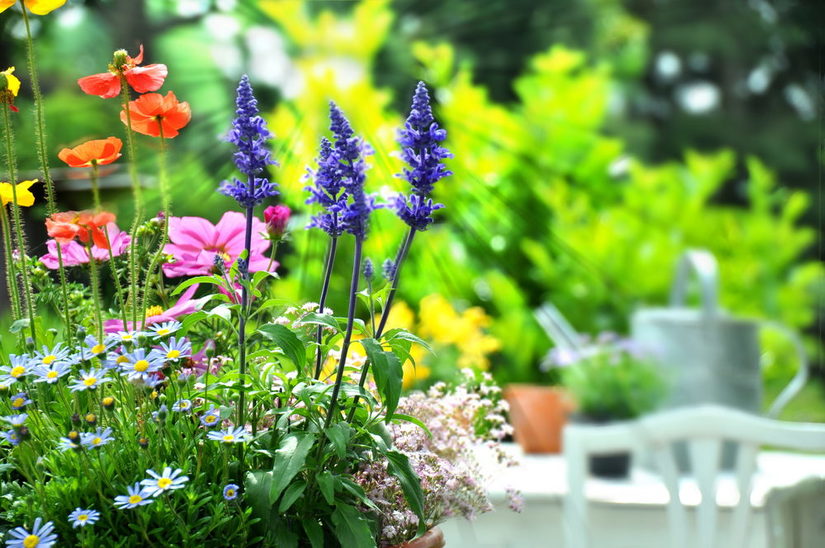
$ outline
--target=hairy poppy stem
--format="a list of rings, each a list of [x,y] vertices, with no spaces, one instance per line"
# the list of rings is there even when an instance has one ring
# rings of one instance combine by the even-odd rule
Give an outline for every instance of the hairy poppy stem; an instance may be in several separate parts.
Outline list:
[[[319,303],[319,314],[323,314],[328,293],[331,275],[333,269],[336,253],[338,237],[332,236],[325,266],[323,283]],[[324,357],[321,346],[323,331],[323,326],[319,325],[317,328],[316,337],[317,349],[316,358],[315,379],[320,378]]]
[[[21,319],[21,307],[17,279],[16,268],[12,257],[13,249],[11,234],[11,227],[6,210],[6,206],[0,206],[0,222],[2,227],[5,259],[7,289],[11,300],[12,316],[14,321]]]
[[[138,232],[142,219],[143,211],[143,202],[142,191],[137,169],[137,161],[134,142],[134,134],[132,129],[131,114],[129,107],[130,97],[128,84],[124,77],[121,73],[121,101],[126,117],[126,127],[127,147],[129,156],[128,161],[134,204],[134,215],[130,231],[129,270],[129,300],[133,325],[137,326],[140,298],[138,291],[137,254]],[[144,311],[140,311],[142,316]]]
[[[4,131],[8,164],[8,171],[12,195],[12,217],[17,243],[17,249],[20,256],[21,267],[19,272],[22,283],[23,301],[30,324],[30,329],[32,340],[35,345],[37,341],[34,318],[33,290],[29,281],[28,264],[29,259],[25,239],[24,229],[17,194],[17,180],[16,157],[14,151],[14,136],[8,109],[5,105],[0,105],[0,109],[3,113]],[[14,256],[10,261],[14,262]]]
[[[50,216],[57,212],[56,199],[54,185],[50,172],[46,144],[45,121],[43,102],[35,60],[34,47],[29,18],[25,4],[21,2],[21,9],[26,32],[26,38],[27,59],[34,102],[36,148],[46,191],[47,211]],[[71,346],[74,335],[71,325],[71,317],[68,294],[68,286],[61,246],[57,244],[56,248],[58,263],[58,275],[61,288],[65,326],[65,335],[67,343]]]
[[[109,234],[108,228],[104,228],[104,233],[107,242],[109,257],[109,268],[115,288],[117,298],[119,305],[119,312],[123,325],[123,330],[128,331],[125,308],[126,304],[124,300],[122,288],[114,261],[114,255]],[[94,196],[96,211],[99,212],[101,207],[98,190],[99,186],[99,167],[97,162],[93,162],[92,167],[91,182]]]
[[[338,366],[336,378],[325,422],[325,428],[330,426],[338,404],[338,397],[343,379],[343,375],[346,363],[352,336],[357,296],[357,290],[361,269],[361,261],[363,242],[363,238],[356,236],[353,268],[350,288],[346,331],[341,350],[341,358]]]
[[[90,240],[86,245],[86,250],[89,258],[90,274],[90,278],[93,300],[95,304],[95,311],[96,335],[99,342],[103,337],[103,325],[101,312],[103,305],[100,293],[100,283],[97,263],[92,251],[92,241]]]
[[[158,268],[158,276],[163,277],[161,266],[164,247],[168,243],[169,223],[171,212],[171,201],[168,189],[168,180],[166,149],[166,139],[164,139],[162,121],[158,122],[159,127],[160,149],[158,161],[158,171],[159,189],[161,200],[161,205],[164,216],[163,231],[158,246],[157,250],[153,257],[147,272],[143,294],[143,301],[142,310],[148,310],[150,288],[154,272]],[[146,317],[144,313],[141,329],[145,327]]]

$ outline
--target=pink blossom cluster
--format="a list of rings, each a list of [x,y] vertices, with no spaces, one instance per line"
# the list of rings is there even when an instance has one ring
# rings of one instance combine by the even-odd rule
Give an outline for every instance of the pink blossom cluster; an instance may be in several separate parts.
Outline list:
[[[500,466],[512,466],[514,462],[501,446],[501,440],[513,430],[506,420],[507,404],[501,397],[501,391],[488,374],[464,370],[462,383],[454,387],[439,383],[430,388],[427,393],[417,392],[401,398],[397,412],[419,418],[430,429],[431,436],[415,424],[404,422],[392,424],[390,430],[396,448],[408,457],[413,468],[420,478],[425,496],[425,511],[429,528],[450,517],[459,516],[469,519],[493,509],[486,492],[490,470],[482,465],[479,449],[486,447]],[[365,466],[355,476],[369,497],[381,511],[382,538],[390,545],[414,536],[419,521],[406,503],[397,480],[386,472],[386,463],[376,461]],[[520,494],[508,489],[511,509],[521,511]]]

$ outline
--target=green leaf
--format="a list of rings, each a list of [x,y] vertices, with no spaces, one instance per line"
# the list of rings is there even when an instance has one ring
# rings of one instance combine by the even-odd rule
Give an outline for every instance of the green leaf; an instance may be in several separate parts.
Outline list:
[[[285,513],[302,495],[307,486],[305,481],[301,480],[293,483],[285,490],[278,509],[279,513]]]
[[[327,437],[332,443],[334,449],[338,457],[343,459],[346,454],[347,445],[352,433],[352,429],[347,423],[339,422],[327,428],[325,431]]]
[[[276,324],[267,324],[258,329],[261,333],[280,347],[289,360],[292,361],[298,371],[302,373],[306,360],[306,350],[304,345],[294,332],[282,325]]]
[[[397,420],[409,422],[418,426],[424,430],[428,437],[432,438],[432,433],[424,423],[416,417],[404,414],[396,413],[391,416],[391,420]]]
[[[312,519],[303,519],[302,524],[309,540],[311,544],[312,548],[324,548],[324,534],[322,526],[316,521]]]
[[[384,333],[381,338],[384,340],[388,341],[396,339],[404,340],[421,345],[423,347],[432,353],[432,348],[427,342],[406,330],[399,328],[395,328]]]
[[[364,339],[360,341],[369,359],[372,363],[373,375],[378,389],[382,396],[386,414],[386,420],[388,423],[397,406],[402,391],[403,377],[403,368],[399,359],[394,353],[383,350],[380,344],[373,339]]]
[[[245,495],[251,506],[255,517],[261,519],[265,528],[269,527],[272,504],[269,497],[273,476],[271,471],[256,471],[246,473],[245,490]]]
[[[222,286],[225,286],[225,281],[220,277],[212,275],[213,276],[198,276],[188,279],[181,283],[172,291],[171,296],[177,295],[187,288],[195,284],[203,283]]]
[[[315,438],[313,434],[298,432],[287,435],[283,438],[275,456],[272,473],[272,482],[269,492],[269,503],[273,504],[305,464],[306,457],[314,442]]]
[[[375,547],[376,543],[368,523],[359,510],[352,506],[340,503],[336,505],[331,517],[334,527],[334,532],[341,546],[345,547],[362,548]]]
[[[388,472],[398,479],[405,497],[410,507],[419,519],[418,535],[422,535],[426,530],[426,522],[424,514],[424,497],[419,478],[412,468],[406,455],[396,451],[389,451],[385,454],[388,460]]]
[[[315,479],[322,494],[327,503],[331,505],[334,503],[335,479],[333,475],[327,470],[324,471],[316,475]]]
[[[304,324],[317,324],[332,328],[336,331],[340,331],[340,325],[333,316],[325,314],[309,313],[302,317],[300,321]]]

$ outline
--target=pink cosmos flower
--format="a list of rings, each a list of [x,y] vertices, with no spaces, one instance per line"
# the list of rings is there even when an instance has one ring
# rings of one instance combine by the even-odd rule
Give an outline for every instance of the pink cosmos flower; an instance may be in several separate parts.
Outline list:
[[[89,257],[85,246],[73,240],[61,245],[62,258],[65,266],[75,266],[89,263]],[[118,256],[122,254],[128,249],[130,242],[130,237],[127,232],[121,231],[115,223],[108,223],[106,228],[113,255]],[[47,268],[54,270],[58,269],[59,265],[57,254],[57,243],[53,238],[46,242],[48,253],[39,258]],[[92,245],[92,254],[95,259],[102,262],[110,260],[109,250]]]
[[[165,245],[164,252],[175,257],[175,262],[163,264],[164,275],[172,277],[213,274],[216,260],[222,260],[227,270],[244,250],[245,216],[242,212],[229,211],[224,214],[216,226],[205,219],[197,217],[170,217],[169,222],[169,238],[172,243]],[[254,272],[267,269],[269,261],[265,254],[270,245],[269,241],[264,237],[267,225],[254,216],[252,228],[252,240],[249,264],[249,271]],[[272,262],[272,270],[278,266],[278,262]]]
[[[203,303],[203,299],[192,299],[200,284],[193,284],[183,292],[175,305],[166,310],[161,309],[159,306],[152,307],[147,311],[146,318],[146,325],[170,321],[189,314],[197,310]],[[124,331],[123,321],[117,318],[114,318],[104,321],[104,331],[107,333],[115,333],[120,331]],[[141,322],[134,323],[127,320],[126,331],[133,331],[141,327]]]

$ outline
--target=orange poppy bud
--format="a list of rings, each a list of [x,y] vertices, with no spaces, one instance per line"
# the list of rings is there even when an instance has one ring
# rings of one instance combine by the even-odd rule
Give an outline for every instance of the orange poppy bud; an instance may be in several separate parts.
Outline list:
[[[161,127],[164,138],[172,138],[177,136],[180,129],[186,126],[191,119],[191,111],[188,102],[179,102],[173,92],[169,91],[166,96],[155,93],[146,94],[129,103],[129,110],[131,121],[131,129],[142,134],[157,137],[161,136]],[[124,109],[121,114],[122,123],[127,124],[126,113]]]
[[[108,72],[96,74],[78,79],[78,85],[86,94],[99,96],[103,98],[113,98],[121,92],[121,74],[125,77],[128,84],[138,93],[142,93],[159,90],[169,72],[165,64],[153,64],[142,67],[138,66],[143,60],[143,48],[141,44],[139,54],[133,58],[129,56],[125,50],[119,50],[114,53],[112,62],[109,66]]]
[[[115,137],[110,137],[106,139],[88,141],[73,148],[63,148],[57,156],[71,167],[90,167],[95,164],[100,165],[105,165],[110,164],[117,160],[121,155],[122,141]]]

